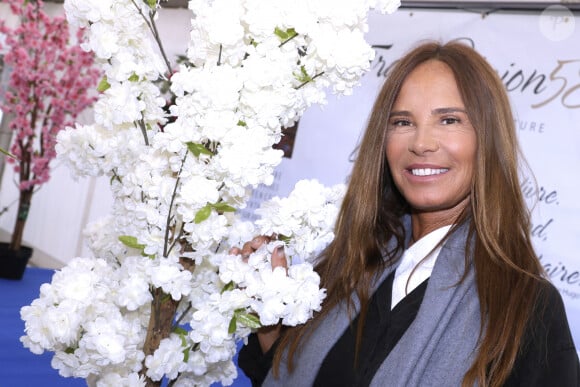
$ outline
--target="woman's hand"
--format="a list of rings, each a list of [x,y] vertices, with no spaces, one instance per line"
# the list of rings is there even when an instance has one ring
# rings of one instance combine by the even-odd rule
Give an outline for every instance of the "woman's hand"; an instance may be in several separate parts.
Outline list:
[[[233,255],[241,255],[244,260],[248,259],[250,255],[260,248],[263,245],[269,243],[272,239],[272,237],[265,236],[261,235],[256,237],[250,241],[245,243],[241,249],[238,247],[234,247],[229,250],[229,253]],[[279,246],[272,254],[271,259],[272,269],[275,269],[277,267],[283,267],[287,269],[287,261],[284,252],[283,246]]]
[[[281,329],[281,324],[276,325],[261,327],[257,332],[258,339],[263,353],[266,353],[273,345],[280,335]],[[249,256],[263,245],[269,243],[273,238],[266,236],[258,236],[250,241],[245,243],[242,248],[234,247],[229,250],[229,253],[233,255],[241,255],[244,260],[248,260]],[[278,246],[271,255],[272,270],[278,267],[283,267],[287,270],[287,261],[285,255],[283,246]]]

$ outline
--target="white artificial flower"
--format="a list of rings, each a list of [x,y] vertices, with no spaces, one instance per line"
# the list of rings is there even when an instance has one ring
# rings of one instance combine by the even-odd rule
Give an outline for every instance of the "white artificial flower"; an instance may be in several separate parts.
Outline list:
[[[89,43],[84,46],[87,50],[93,51],[97,57],[106,60],[110,58],[119,51],[120,47],[117,34],[115,34],[114,25],[107,23],[96,23],[91,26],[89,36]]]
[[[74,351],[74,353],[69,353],[62,351],[56,351],[51,361],[51,366],[55,369],[59,371],[59,375],[66,377],[75,377],[86,378],[93,374],[101,374],[102,368],[96,364],[87,361],[86,352],[79,348]]]
[[[176,379],[179,374],[180,373],[187,370],[186,356],[184,351],[189,351],[191,348],[184,348],[184,345],[182,337],[176,334],[172,334],[167,338],[161,340],[159,347],[155,351],[153,355],[149,355],[145,360],[145,364],[148,370],[146,375],[155,381],[159,381],[165,376],[171,380]]]
[[[208,167],[214,170],[215,178],[223,181],[226,186],[233,186],[238,185],[255,187],[260,184],[265,184],[269,185],[273,180],[273,170],[279,163],[283,155],[281,150],[274,149],[270,148],[273,143],[268,133],[264,133],[264,131],[254,127],[252,128],[239,128],[237,132],[232,132],[229,138],[229,143],[223,145],[220,151],[212,160]]]
[[[73,25],[88,26],[89,22],[93,24],[103,20],[107,21],[113,19],[113,15],[112,8],[113,0],[67,0],[64,4],[64,8],[66,13],[67,21]]]
[[[76,128],[67,128],[58,133],[56,148],[58,160],[71,168],[72,177],[110,175],[113,171],[116,176],[123,176],[132,169],[140,154],[144,152],[145,146],[142,134],[137,131],[126,128],[117,128],[114,132],[97,125],[81,126],[77,124]]]
[[[189,322],[191,329],[188,335],[192,342],[199,344],[199,348],[204,354],[208,363],[213,363],[230,360],[236,351],[236,345],[233,337],[228,333],[228,329],[232,316],[221,313],[218,309],[216,304],[221,298],[219,294],[208,295],[210,301],[202,305],[204,309],[199,309],[192,314],[192,318]]]
[[[257,324],[303,324],[319,309],[326,293],[312,264],[334,237],[334,224],[344,192],[343,186],[327,188],[314,181],[300,182],[288,198],[268,200],[257,213],[262,217],[254,226],[228,210],[244,208],[254,187],[273,183],[273,173],[283,154],[271,147],[280,140],[282,128],[294,124],[311,104],[326,102],[326,90],[348,95],[368,68],[374,52],[364,40],[369,7],[392,13],[399,0],[343,0],[331,1],[189,0],[192,17],[187,60],[174,75],[159,53],[149,25],[160,15],[145,2],[100,0],[64,0],[69,22],[89,30],[82,47],[93,51],[104,72],[107,85],[94,107],[94,124],[69,128],[58,133],[58,159],[70,168],[74,177],[103,175],[109,178],[113,203],[110,215],[86,227],[85,237],[94,258],[76,258],[55,274],[50,284],[42,284],[39,297],[20,311],[26,328],[21,342],[34,353],[55,352],[51,364],[64,377],[94,378],[97,386],[144,386],[149,380],[174,379],[174,386],[210,385],[217,381],[229,386],[237,375],[233,360],[237,340],[245,340]],[[178,301],[175,316],[189,333],[171,335],[146,359],[144,349],[155,288]],[[226,253],[230,247],[242,245],[258,234],[277,235],[282,239],[263,246],[246,260]],[[288,269],[272,269],[270,259],[273,250],[282,243],[290,262]],[[169,82],[175,101],[166,101],[159,80]]]
[[[227,63],[238,66],[245,53],[245,44],[244,39],[245,31],[242,22],[243,8],[238,0],[218,0],[210,2],[202,0],[190,0],[188,6],[196,14],[192,22],[192,29],[190,39],[190,46],[188,50],[188,57],[195,66],[199,67],[207,63],[222,64]]]
[[[121,257],[125,249],[119,242],[117,238],[117,234],[115,228],[115,220],[113,216],[109,215],[98,219],[88,224],[83,233],[87,246],[94,256],[102,258],[111,264],[113,262],[117,261],[118,257]]]
[[[359,80],[363,73],[369,70],[371,62],[375,54],[374,50],[365,42],[363,32],[359,30],[352,31],[347,28],[341,28],[338,30],[334,27],[328,24],[322,24],[316,30],[312,31],[312,53],[314,61],[321,61],[324,66],[329,69],[324,74],[330,81],[333,86],[334,93],[350,94],[352,88],[358,84]]]
[[[161,288],[175,300],[180,300],[184,296],[188,295],[191,288],[189,284],[191,280],[192,276],[191,272],[184,270],[180,264],[169,259],[158,259],[153,261],[147,266],[146,271],[152,283],[155,287]]]
[[[100,98],[94,106],[96,122],[106,128],[112,128],[116,125],[136,121],[142,118],[142,113],[146,106],[145,102],[140,99],[141,89],[137,83],[133,82],[114,83],[104,92],[105,98]]]
[[[313,14],[321,22],[330,24],[336,28],[361,29],[365,28],[366,19],[368,11],[368,4],[364,1],[340,0],[321,0],[314,2],[309,2],[307,12]]]
[[[247,0],[242,3],[245,8],[245,12],[243,16],[243,20],[247,26],[248,32],[253,39],[259,42],[271,36],[276,28],[283,28],[283,26],[277,24],[284,20],[286,16],[285,12],[286,8],[279,0],[274,0],[265,2],[260,0]]]
[[[78,125],[74,128],[68,127],[58,132],[57,137],[57,143],[55,147],[59,160],[67,164],[72,174],[75,178],[81,176],[98,176],[104,173],[105,167],[105,159],[110,150],[107,146],[109,142],[103,138],[110,136],[109,132],[95,125]]]
[[[219,185],[219,182],[200,176],[190,176],[179,187],[175,202],[177,208],[177,212],[182,215],[184,222],[193,222],[197,211],[209,203],[213,204],[218,202],[220,197],[218,189]]]
[[[191,222],[185,224],[184,229],[187,233],[186,240],[193,245],[197,246],[201,250],[205,250],[213,246],[215,246],[226,236],[228,231],[227,227],[228,221],[224,215],[218,215],[213,209],[209,217],[209,218],[199,223]]]
[[[116,303],[121,306],[125,307],[130,311],[135,311],[141,307],[149,304],[152,300],[152,296],[150,290],[149,278],[146,270],[149,257],[128,257],[123,260],[123,264],[119,270],[118,275],[123,278],[118,289]]]
[[[210,43],[221,44],[227,46],[232,46],[240,44],[244,33],[244,29],[240,21],[243,11],[240,0],[215,0],[211,2],[209,6],[203,7],[194,7],[202,2],[193,0],[191,6],[197,13],[196,22],[202,23],[208,34]]]
[[[197,351],[190,355],[188,366],[191,371],[182,373],[178,380],[174,384],[175,387],[189,387],[206,386],[218,382],[225,386],[231,385],[237,376],[237,368],[233,361],[230,360],[213,363],[207,363],[201,352]]]
[[[98,365],[107,365],[111,363],[118,364],[125,362],[127,352],[124,345],[126,338],[119,330],[119,325],[125,324],[118,315],[117,318],[111,318],[99,317],[93,321],[87,322],[84,326],[85,332],[80,341],[80,345],[84,346],[93,353],[90,355]]]
[[[226,245],[234,247],[242,247],[244,243],[250,241],[256,234],[256,230],[253,222],[243,220],[237,215],[231,223]]]
[[[371,0],[370,3],[370,7],[379,11],[380,12],[385,13],[389,13],[389,14],[394,12],[399,8],[401,4],[400,0]]]
[[[103,375],[96,381],[96,387],[145,387],[146,383],[144,378],[145,377],[136,373],[131,373],[128,375],[123,375],[114,372],[110,372]]]
[[[300,260],[312,261],[334,238],[333,228],[346,187],[342,184],[327,188],[315,180],[301,180],[296,184],[294,189],[287,198],[275,197],[263,203],[256,213],[262,218],[255,221],[262,235],[278,234],[289,240],[287,244],[287,254],[293,258],[294,254]]]

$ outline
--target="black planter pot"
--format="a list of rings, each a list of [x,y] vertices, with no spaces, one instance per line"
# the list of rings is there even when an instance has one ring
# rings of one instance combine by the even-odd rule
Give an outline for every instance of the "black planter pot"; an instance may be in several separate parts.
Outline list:
[[[0,243],[0,278],[18,280],[22,279],[24,273],[29,260],[31,258],[33,251],[31,247],[21,246],[20,251],[14,251],[9,249],[9,243]]]

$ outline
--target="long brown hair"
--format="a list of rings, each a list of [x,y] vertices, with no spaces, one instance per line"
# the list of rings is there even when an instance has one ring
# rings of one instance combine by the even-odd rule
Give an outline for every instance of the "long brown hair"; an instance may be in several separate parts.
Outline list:
[[[325,251],[316,267],[328,295],[321,312],[305,325],[285,330],[274,358],[274,370],[276,375],[284,350],[288,350],[288,368],[293,369],[292,361],[299,344],[334,306],[345,300],[352,318],[354,307],[350,298],[354,292],[361,303],[357,337],[357,348],[360,343],[373,280],[385,265],[390,266],[403,248],[406,235],[400,218],[411,209],[394,185],[386,160],[384,147],[388,120],[392,106],[406,77],[420,64],[429,60],[437,60],[446,64],[453,72],[469,118],[477,134],[476,166],[470,194],[470,204],[455,223],[468,223],[473,246],[466,250],[472,250],[481,311],[481,329],[477,357],[463,379],[463,385],[501,386],[510,374],[539,291],[539,283],[543,270],[532,247],[530,232],[530,216],[521,193],[518,172],[522,160],[509,101],[501,80],[483,57],[471,48],[458,42],[443,44],[429,42],[416,47],[393,66],[374,104],[365,133],[360,145],[346,194],[337,221],[334,240]],[[397,242],[395,248],[386,252],[386,260],[382,255],[388,241],[394,238]]]

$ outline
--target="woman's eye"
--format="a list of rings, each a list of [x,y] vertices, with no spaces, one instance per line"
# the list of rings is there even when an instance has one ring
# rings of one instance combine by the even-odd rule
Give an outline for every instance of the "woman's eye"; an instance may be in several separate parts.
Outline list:
[[[443,118],[441,121],[444,125],[448,125],[456,123],[458,123],[461,121],[457,118],[453,117],[445,117],[447,118]]]
[[[402,119],[397,119],[399,120],[394,120],[391,124],[391,125],[396,126],[410,126],[411,124],[412,123],[408,120]]]

